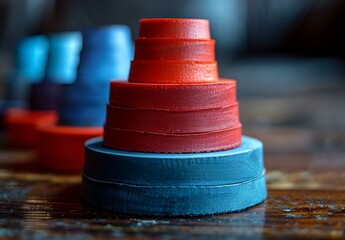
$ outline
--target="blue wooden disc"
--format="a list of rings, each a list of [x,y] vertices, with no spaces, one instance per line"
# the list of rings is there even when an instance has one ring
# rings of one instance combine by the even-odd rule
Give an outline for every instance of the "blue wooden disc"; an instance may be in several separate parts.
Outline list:
[[[83,48],[80,57],[80,63],[78,67],[78,75],[77,82],[87,82],[91,83],[108,82],[113,79],[127,79],[128,77],[130,66],[130,61],[133,55],[133,45],[130,30],[126,25],[110,25],[108,26],[91,28],[83,30]]]
[[[261,141],[248,137],[244,136],[240,147],[234,149],[223,151],[205,153],[171,154],[157,154],[137,152],[131,152],[115,150],[103,147],[101,138],[92,139],[86,142],[86,158],[84,172],[89,176],[100,180],[138,185],[186,185],[197,186],[231,184],[249,180],[260,176],[264,168],[263,159],[263,145]]]
[[[101,104],[106,105],[109,100],[110,84],[108,80],[106,83],[93,83],[93,84],[81,82],[76,82],[72,84],[66,84],[62,85],[62,92],[61,105],[74,105],[97,104]]]
[[[107,26],[87,28],[82,31],[83,36],[84,40],[83,45],[83,51],[87,51],[91,48],[92,49],[98,49],[102,50],[111,48],[117,51],[129,51],[132,47],[132,43],[131,32],[129,27],[125,25],[107,25]]]
[[[42,82],[34,84],[31,85],[29,91],[28,97],[28,101],[29,109],[32,110],[56,110],[58,109],[61,91],[61,85],[57,83],[45,81],[42,81]]]
[[[41,81],[44,76],[47,60],[47,56],[49,47],[48,40],[45,36],[41,35],[33,36],[22,39],[19,43],[17,47],[16,56],[16,73],[17,77],[27,82],[34,83]]]
[[[84,104],[68,105],[64,105],[60,107],[59,111],[59,125],[68,126],[85,126],[94,127],[99,126],[99,127],[103,125],[105,121],[106,111],[106,107],[104,103],[102,104]]]
[[[112,80],[117,79],[127,79],[128,77],[130,66],[130,58],[123,60],[128,60],[120,63],[108,61],[109,62],[101,62],[92,64],[92,61],[84,62],[86,61],[81,60],[81,64],[79,65],[78,72],[78,76],[76,82],[91,83],[98,83],[102,82],[104,83],[108,83]]]
[[[206,215],[231,212],[242,210],[255,205],[265,200],[267,195],[265,177],[265,170],[261,175],[253,179],[246,181],[232,184],[204,186],[158,186],[132,185],[114,182],[103,181],[92,178],[85,174],[83,176],[83,198],[89,203],[100,208],[117,212],[138,215],[163,216],[185,216]]]
[[[75,81],[77,72],[77,67],[79,63],[79,56],[82,45],[82,37],[81,33],[77,32],[66,32],[64,33],[58,33],[52,34],[48,36],[50,47],[48,57],[48,61],[46,71],[46,80],[48,81],[60,83],[70,83]]]

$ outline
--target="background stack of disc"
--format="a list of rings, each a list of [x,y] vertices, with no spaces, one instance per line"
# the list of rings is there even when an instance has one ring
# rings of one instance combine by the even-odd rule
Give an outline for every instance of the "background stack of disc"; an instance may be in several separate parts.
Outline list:
[[[61,86],[62,83],[71,82],[75,81],[76,70],[79,60],[79,55],[82,41],[81,34],[77,32],[70,32],[68,33],[59,33],[49,35],[48,40],[49,47],[47,64],[44,64],[45,72],[45,77],[39,76],[32,80],[32,83],[29,87],[27,96],[27,109],[10,109],[5,116],[5,124],[7,140],[10,145],[18,147],[34,147],[37,143],[37,128],[43,126],[47,126],[56,124],[58,119],[57,112],[57,108],[60,96]]]
[[[76,79],[77,73],[77,69],[79,62],[80,51],[82,46],[82,35],[78,32],[67,32],[63,33],[59,33],[48,35],[50,51],[49,52],[45,78],[41,82],[31,85],[28,101],[30,110],[57,110],[59,103],[61,91],[61,85],[67,83],[73,83]]]
[[[84,164],[84,142],[89,138],[102,135],[103,130],[101,126],[105,123],[106,104],[109,98],[109,83],[111,79],[124,79],[128,77],[129,67],[132,56],[132,43],[130,31],[127,26],[118,25],[87,29],[83,31],[83,48],[80,55],[80,61],[77,72],[77,78],[75,82],[71,84],[66,84],[62,86],[62,90],[59,109],[59,120],[58,125],[39,129],[39,164],[48,169],[57,171],[72,172],[80,172]]]
[[[145,19],[140,22],[139,36],[135,42],[135,56],[132,62],[128,82],[112,82],[106,122],[104,129],[104,139],[96,139],[86,142],[86,159],[83,177],[83,195],[86,201],[99,207],[119,212],[143,215],[167,215],[171,216],[211,214],[241,210],[263,201],[266,197],[265,173],[263,161],[263,146],[261,142],[252,138],[242,136],[236,97],[236,81],[227,79],[219,79],[214,49],[215,43],[210,36],[209,22],[205,20],[189,19]]]
[[[101,126],[105,123],[106,104],[109,98],[109,83],[111,79],[127,79],[130,66],[130,61],[132,58],[133,47],[130,30],[127,26],[121,25],[112,25],[103,27],[87,29],[83,31],[83,49],[80,56],[80,63],[78,69],[78,76],[75,83],[63,86],[63,92],[60,104],[59,113],[59,124],[71,126]]]
[[[11,108],[25,108],[27,103],[26,98],[29,85],[34,82],[37,82],[43,79],[46,65],[48,50],[48,41],[46,37],[42,35],[38,36],[31,36],[23,39],[17,44],[14,65],[14,70],[10,74],[5,84],[5,89],[4,98],[0,99],[0,128],[3,129],[3,117],[6,111]]]

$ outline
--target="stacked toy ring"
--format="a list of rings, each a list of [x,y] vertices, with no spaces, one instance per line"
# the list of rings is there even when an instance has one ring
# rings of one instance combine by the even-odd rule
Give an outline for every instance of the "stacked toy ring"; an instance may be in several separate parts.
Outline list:
[[[59,110],[59,124],[69,126],[103,126],[105,119],[106,109],[105,105],[109,98],[109,81],[112,79],[122,79],[128,77],[130,59],[132,54],[132,46],[130,36],[130,31],[128,27],[123,25],[114,25],[98,28],[92,28],[83,30],[83,34],[84,38],[83,47],[80,57],[80,63],[78,67],[78,73],[76,83],[64,85],[62,89],[62,97]]]
[[[22,147],[34,147],[37,145],[38,137],[37,129],[41,127],[53,126],[58,122],[57,111],[61,90],[61,83],[70,82],[75,80],[76,69],[79,59],[79,53],[81,45],[81,36],[79,32],[68,32],[62,33],[51,34],[48,39],[49,45],[48,58],[47,65],[40,66],[36,70],[37,72],[40,68],[40,74],[30,76],[34,81],[29,87],[28,100],[28,110],[18,109],[12,110],[7,112],[5,118],[5,128],[9,144],[13,146]],[[42,69],[46,68],[46,76],[42,79]],[[36,48],[37,54],[42,55],[42,49]],[[34,62],[35,58],[31,58],[29,62]],[[43,55],[36,60],[43,60]],[[22,71],[23,74],[29,71]],[[44,57],[44,64],[46,60]],[[42,65],[42,63],[36,63]]]
[[[59,120],[58,125],[47,128],[40,128],[39,132],[38,161],[40,165],[46,169],[54,171],[77,173],[81,173],[84,162],[84,142],[90,138],[102,135],[106,112],[106,104],[109,98],[109,80],[116,78],[124,78],[128,76],[130,60],[132,52],[130,36],[130,32],[127,26],[119,25],[110,26],[86,29],[83,32],[83,48],[80,55],[80,62],[77,71],[77,78],[74,83],[62,85],[62,91],[59,108]]]
[[[140,22],[139,36],[136,40],[135,56],[132,62],[128,81],[111,82],[110,95],[103,137],[90,140],[85,144],[86,156],[83,177],[83,197],[89,203],[101,208],[118,212],[139,215],[166,216],[187,216],[223,213],[241,210],[262,202],[266,197],[265,170],[263,160],[263,144],[258,140],[248,137],[242,136],[242,127],[239,117],[239,108],[236,96],[236,81],[227,79],[219,79],[217,65],[214,52],[214,41],[210,39],[209,21],[205,20],[189,19],[145,19]]]

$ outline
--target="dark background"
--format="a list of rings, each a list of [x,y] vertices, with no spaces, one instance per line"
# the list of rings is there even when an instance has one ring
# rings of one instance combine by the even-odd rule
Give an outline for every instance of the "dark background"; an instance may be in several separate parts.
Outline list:
[[[345,219],[345,94],[344,32],[345,0],[140,0],[0,0],[0,83],[5,83],[14,69],[14,54],[16,45],[21,38],[28,35],[70,30],[80,30],[86,27],[118,23],[128,24],[131,28],[133,37],[137,36],[140,18],[157,17],[182,17],[210,19],[213,39],[217,40],[217,56],[221,76],[237,79],[241,118],[244,134],[260,139],[264,142],[265,162],[267,173],[268,198],[264,203],[241,212],[196,218],[149,218],[118,214],[93,208],[81,201],[80,175],[69,175],[51,174],[35,168],[35,153],[5,148],[0,134],[0,236],[12,239],[128,239],[147,238],[188,239],[344,239]],[[2,94],[0,87],[0,107]]]
[[[234,78],[238,81],[238,96],[241,103],[241,117],[246,130],[253,126],[257,127],[292,126],[315,130],[332,129],[336,132],[345,129],[344,97],[345,73],[345,1],[339,0],[214,0],[100,0],[0,0],[0,76],[3,81],[13,67],[13,53],[18,42],[23,36],[61,31],[80,30],[86,27],[118,23],[130,25],[134,39],[138,32],[139,19],[154,17],[181,17],[210,19],[212,36],[217,42],[217,58],[221,77]]]
[[[137,36],[139,19],[154,17],[172,17],[205,18],[210,19],[213,38],[217,40],[217,45],[221,55],[227,58],[251,54],[262,54],[273,53],[296,54],[306,56],[340,57],[344,58],[345,48],[344,44],[345,3],[341,0],[259,0],[255,1],[245,0],[179,0],[173,1],[163,0],[159,1],[151,0],[54,0],[33,0],[29,1],[17,0],[0,0],[0,16],[1,50],[8,50],[12,49],[18,40],[25,35],[59,31],[78,30],[91,26],[117,23],[128,24],[133,29],[133,36]]]

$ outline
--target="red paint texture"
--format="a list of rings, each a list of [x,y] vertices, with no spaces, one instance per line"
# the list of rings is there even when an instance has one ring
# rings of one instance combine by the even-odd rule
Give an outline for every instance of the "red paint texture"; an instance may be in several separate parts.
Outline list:
[[[219,79],[217,63],[215,59],[215,41],[210,39],[209,21],[205,20],[189,19],[145,19],[140,21],[140,27],[139,36],[136,40],[135,57],[131,64],[131,69],[128,82],[111,82],[110,103],[107,110],[107,119],[104,129],[104,146],[110,148],[129,151],[179,153],[206,152],[224,150],[234,148],[240,145],[242,136],[236,97],[236,82],[232,80]]]
[[[190,62],[156,61],[152,61],[134,60],[131,64],[131,68],[128,81],[132,83],[170,83],[174,84],[195,83],[199,83],[214,82],[218,80],[218,70],[216,62]]]
[[[211,62],[215,61],[215,40],[207,40],[173,39],[155,39],[137,38],[135,41],[135,60],[144,60],[157,61],[161,60],[168,61],[179,61],[202,62]]]
[[[211,38],[210,34],[210,30],[209,21],[204,19],[190,19],[159,18],[155,19],[144,19],[140,20],[139,38],[160,38],[183,39],[193,39],[208,40]]]
[[[154,84],[134,83],[130,83],[123,81],[112,81],[111,86],[110,105],[133,108],[157,109],[186,111],[226,107],[232,105],[236,100],[236,82],[233,80],[228,80],[222,79],[216,82],[208,84]]]
[[[166,153],[187,153],[219,151],[238,147],[241,143],[241,125],[237,126],[237,127],[220,131],[216,131],[193,134],[163,134],[125,130],[110,128],[107,126],[104,127],[104,146],[109,148],[130,151]]]
[[[106,125],[112,128],[123,129],[135,131],[162,133],[199,133],[229,129],[239,125],[238,103],[233,104],[235,105],[219,108],[214,108],[195,111],[176,111],[162,110],[118,107],[110,105],[108,105],[107,112],[107,118]]]

